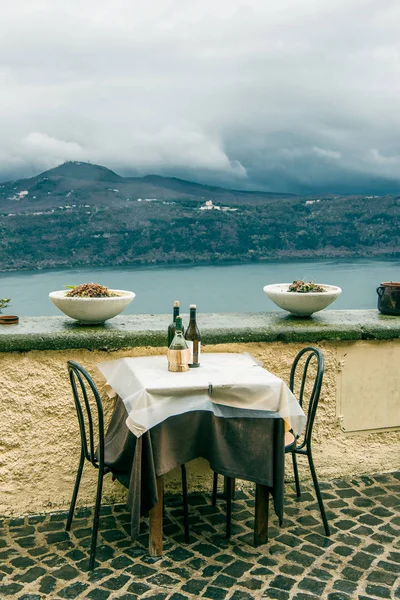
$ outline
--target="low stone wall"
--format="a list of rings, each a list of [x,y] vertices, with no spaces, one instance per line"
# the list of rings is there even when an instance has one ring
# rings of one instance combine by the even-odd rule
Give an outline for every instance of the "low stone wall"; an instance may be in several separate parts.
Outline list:
[[[164,341],[167,316],[154,317],[142,316],[115,319],[104,327],[84,328],[74,325],[62,318],[25,319],[18,325],[0,329],[0,368],[1,378],[0,401],[0,514],[13,515],[42,512],[67,507],[71,496],[80,451],[79,430],[66,367],[67,360],[72,359],[83,365],[93,376],[102,393],[106,424],[112,412],[113,403],[103,391],[104,380],[96,368],[96,363],[123,357],[166,353]],[[275,315],[200,315],[205,352],[248,352],[261,361],[267,369],[288,381],[290,366],[299,349],[310,343],[322,348],[325,358],[325,377],[314,430],[314,456],[318,474],[323,479],[391,471],[398,468],[400,440],[395,403],[399,404],[398,367],[387,364],[387,356],[397,356],[400,351],[398,319],[384,318],[375,311],[326,311],[323,316],[310,320],[295,320]],[[369,367],[368,389],[386,385],[379,409],[390,413],[375,430],[365,430],[371,423],[362,416],[365,397],[363,363],[370,356],[374,368]],[[211,489],[212,475],[206,462],[198,460],[188,464],[189,489]],[[88,464],[84,470],[78,504],[94,504],[96,471]],[[119,484],[106,477],[104,500],[110,502],[124,500],[126,491]],[[359,414],[359,431],[343,432],[343,407]],[[172,472],[166,479],[167,490],[178,490],[180,486],[180,473]],[[306,461],[299,458],[301,478],[310,478]],[[367,417],[375,405],[372,401]],[[288,479],[292,474],[288,463]]]

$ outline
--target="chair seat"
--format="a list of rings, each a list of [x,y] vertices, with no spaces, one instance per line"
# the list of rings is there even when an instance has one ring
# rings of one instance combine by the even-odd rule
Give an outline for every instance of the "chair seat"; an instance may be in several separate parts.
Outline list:
[[[292,432],[289,431],[285,433],[284,441],[285,443],[285,449],[286,451],[294,446],[296,442],[296,439]]]

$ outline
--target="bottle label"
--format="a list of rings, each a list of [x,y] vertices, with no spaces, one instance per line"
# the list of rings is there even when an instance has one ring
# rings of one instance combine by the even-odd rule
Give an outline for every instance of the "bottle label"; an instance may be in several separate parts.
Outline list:
[[[198,364],[200,363],[201,346],[201,342],[197,340],[194,341],[190,340],[186,340],[190,353],[189,365]]]
[[[167,353],[168,363],[168,370],[172,372],[184,372],[189,370],[189,359],[190,355],[189,348],[174,350],[168,349]]]

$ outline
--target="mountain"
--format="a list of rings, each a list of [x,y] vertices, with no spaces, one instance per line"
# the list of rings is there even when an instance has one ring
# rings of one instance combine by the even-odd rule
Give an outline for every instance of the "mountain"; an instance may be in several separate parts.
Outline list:
[[[242,191],[204,185],[175,178],[150,175],[143,177],[123,177],[105,167],[79,162],[68,162],[34,177],[0,184],[0,270],[80,267],[89,266],[214,263],[230,261],[241,262],[285,258],[400,256],[400,196],[327,195],[306,197],[287,194]]]
[[[121,177],[111,170],[101,166],[82,162],[68,162],[44,172],[32,178],[0,183],[0,212],[24,212],[28,210],[48,209],[57,207],[68,197],[68,203],[74,203],[118,206],[124,205],[127,201],[148,198],[156,198],[160,200],[205,200],[211,198],[216,201],[231,204],[244,201],[253,202],[263,202],[269,198],[292,197],[293,195],[233,190],[199,184],[174,178],[151,175],[143,177]]]

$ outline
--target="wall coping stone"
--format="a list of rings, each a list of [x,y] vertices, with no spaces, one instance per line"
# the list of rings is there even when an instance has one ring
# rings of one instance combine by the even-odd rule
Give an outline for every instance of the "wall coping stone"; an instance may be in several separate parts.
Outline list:
[[[297,342],[316,343],[324,340],[337,341],[370,339],[381,340],[396,339],[400,337],[400,317],[383,315],[376,310],[324,310],[309,318],[294,317],[282,312],[248,313],[198,314],[198,321],[202,336],[202,343],[209,344],[252,342]],[[18,325],[0,325],[0,352],[77,349],[77,348],[107,350],[143,346],[165,346],[167,328],[171,319],[171,315],[120,315],[102,325],[94,326],[80,325],[67,317],[21,317]],[[184,324],[188,322],[188,315],[183,315]]]

